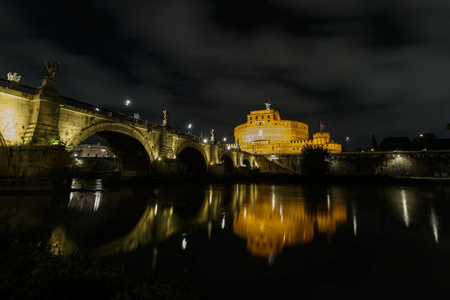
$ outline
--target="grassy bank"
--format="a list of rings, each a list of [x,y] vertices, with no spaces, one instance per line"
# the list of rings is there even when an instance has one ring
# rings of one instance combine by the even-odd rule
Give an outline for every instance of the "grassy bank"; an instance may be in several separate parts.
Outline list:
[[[60,255],[58,249],[43,241],[47,241],[45,232],[33,232],[17,233],[7,221],[3,220],[0,225],[0,299],[125,299],[189,299],[196,298],[188,289],[188,284],[182,273],[174,274],[175,281],[164,281],[151,269],[152,257],[138,252],[104,258],[94,257],[79,253],[69,256]]]

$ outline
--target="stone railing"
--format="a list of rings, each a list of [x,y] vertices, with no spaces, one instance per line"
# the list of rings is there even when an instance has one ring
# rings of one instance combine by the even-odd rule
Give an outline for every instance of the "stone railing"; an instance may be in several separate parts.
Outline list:
[[[28,86],[17,82],[8,80],[3,78],[0,78],[0,87],[8,88],[11,89],[19,91],[26,94],[35,95],[37,91],[37,89],[33,87]]]
[[[59,100],[62,105],[63,104],[88,111],[92,113],[100,115],[104,117],[111,118],[117,120],[128,122],[145,127],[150,128],[159,128],[160,125],[153,123],[124,114],[115,112],[110,110],[106,109],[87,103],[79,101],[75,99],[59,95]]]

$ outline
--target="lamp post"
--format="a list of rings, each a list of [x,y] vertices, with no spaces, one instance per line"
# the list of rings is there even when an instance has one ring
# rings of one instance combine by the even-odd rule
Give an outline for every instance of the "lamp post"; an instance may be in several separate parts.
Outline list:
[[[190,122],[187,126],[188,131],[188,135],[192,134],[191,133],[192,124]]]
[[[126,109],[126,113],[124,114],[128,115],[128,107],[131,103],[131,100],[127,99],[125,102]]]
[[[423,150],[422,148],[423,151],[426,150],[424,140],[425,138],[423,134],[420,134],[420,137],[422,138],[423,146]]]

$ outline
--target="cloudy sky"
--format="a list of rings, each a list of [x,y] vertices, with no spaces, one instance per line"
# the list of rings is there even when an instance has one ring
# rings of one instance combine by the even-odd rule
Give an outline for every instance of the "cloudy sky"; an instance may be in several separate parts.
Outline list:
[[[426,0],[367,1],[347,0],[272,0],[209,1],[203,0],[125,1],[34,1],[16,0],[3,2],[0,14],[1,45],[0,77],[6,78],[8,71],[16,72],[22,76],[21,83],[39,87],[45,72],[44,60],[60,62],[60,71],[56,76],[56,86],[62,95],[120,112],[125,112],[125,98],[133,101],[128,111],[140,113],[141,118],[156,123],[162,123],[164,109],[168,109],[172,126],[185,132],[188,123],[193,123],[195,135],[208,135],[214,127],[216,138],[234,139],[233,128],[245,122],[249,110],[263,109],[270,96],[272,107],[280,112],[282,119],[301,121],[307,124],[311,135],[319,130],[319,120],[323,122],[335,141],[342,143],[348,149],[370,146],[372,133],[379,141],[388,136],[415,137],[421,133],[433,132],[442,138],[450,138],[450,132],[445,129],[450,120],[450,75],[450,1]],[[348,145],[345,141],[346,135],[352,139]]]

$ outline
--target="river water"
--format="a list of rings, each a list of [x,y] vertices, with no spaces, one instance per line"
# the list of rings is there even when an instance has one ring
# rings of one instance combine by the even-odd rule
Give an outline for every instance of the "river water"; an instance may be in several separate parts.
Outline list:
[[[175,277],[174,270],[185,272],[203,297],[229,299],[262,297],[323,299],[333,297],[359,298],[427,297],[446,294],[450,280],[450,238],[449,234],[450,206],[450,185],[435,182],[415,184],[332,184],[316,186],[297,184],[230,184],[185,183],[144,185],[140,184],[103,184],[101,180],[79,180],[72,181],[72,191],[62,194],[28,193],[0,196],[0,216],[10,218],[20,230],[49,228],[49,241],[68,255],[80,249],[101,255],[108,256],[123,252],[144,251],[152,258],[152,268],[162,276]]]

